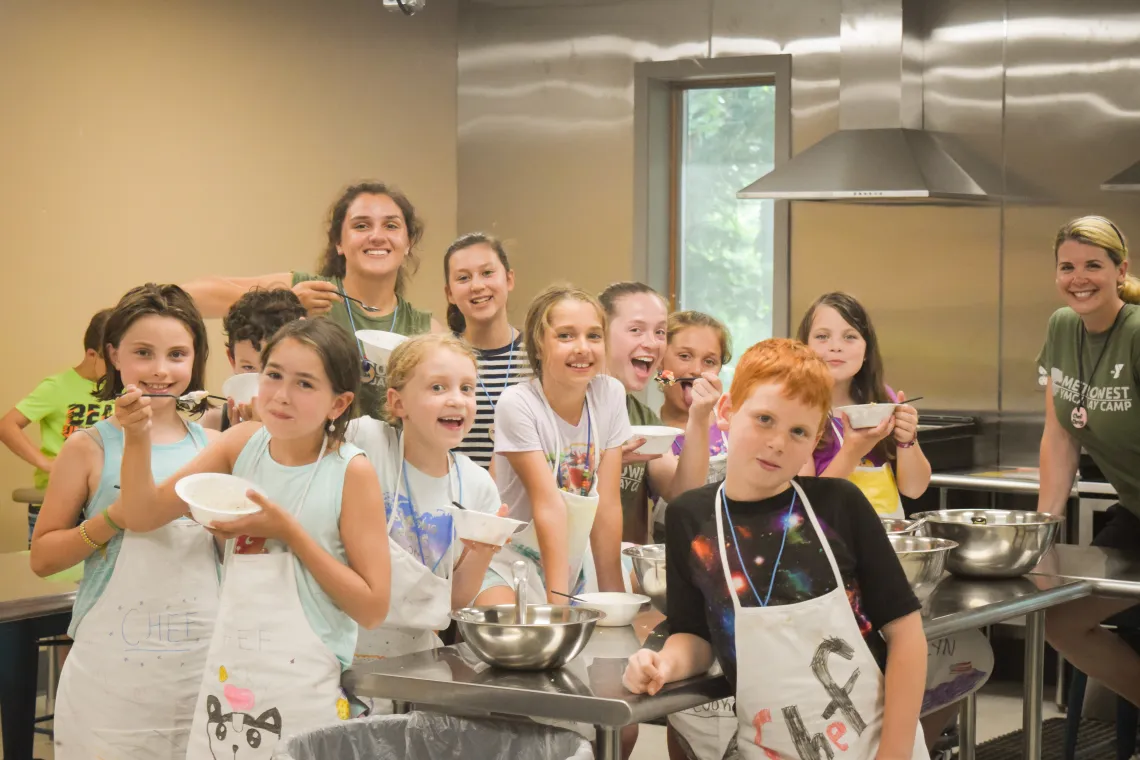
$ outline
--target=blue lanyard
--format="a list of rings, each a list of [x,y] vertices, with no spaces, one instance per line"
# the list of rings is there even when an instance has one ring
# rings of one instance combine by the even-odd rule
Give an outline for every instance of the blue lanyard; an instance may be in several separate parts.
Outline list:
[[[362,342],[356,335],[357,330],[352,311],[352,304],[346,297],[343,302],[347,312],[353,336],[357,344],[359,353],[365,365],[364,370],[367,373],[368,365],[373,364],[366,358]],[[400,300],[397,295],[397,303],[392,316],[391,332],[396,332],[396,325],[400,307]],[[343,297],[346,295],[344,291],[343,282],[339,277],[337,280],[338,292]]]
[[[500,393],[507,388],[510,379],[513,362],[513,356],[515,349],[515,343],[518,338],[514,334],[514,328],[512,328],[512,338],[508,346],[508,361],[505,376],[502,382],[502,386]],[[480,387],[486,396],[494,413],[497,404],[484,384],[481,374],[477,372],[477,381]]]
[[[416,537],[422,564],[427,565],[425,552],[423,544],[423,531],[419,524],[416,511],[407,469],[407,462],[405,459],[402,463],[402,474],[412,518],[412,527]],[[457,501],[461,504],[463,500],[462,476],[455,459],[454,453],[449,453],[451,461],[447,476],[450,490],[450,483],[451,469],[454,468],[458,485],[458,497]],[[439,557],[432,569],[433,574],[446,554]],[[398,500],[394,506],[395,510],[399,508]]]
[[[728,509],[723,482],[719,490],[722,509],[729,525],[741,572],[761,607],[767,607],[774,585],[777,570],[779,566],[786,543],[787,535],[790,525],[790,520],[798,494],[793,489],[793,497],[784,521],[785,525],[779,552],[772,568],[767,595],[762,599],[753,584],[749,573],[743,560],[739,545],[739,540]],[[731,578],[725,581],[731,583]]]
[[[592,451],[591,447],[592,439],[592,417],[590,411],[588,397],[584,400],[584,406],[587,420],[586,465],[584,473],[585,477],[589,477],[592,488]],[[563,490],[562,469],[559,462],[556,461],[554,464],[557,475],[556,477],[559,490]],[[561,438],[561,433],[555,424],[555,434]],[[555,413],[555,420],[559,419]],[[569,454],[569,450],[565,453]]]

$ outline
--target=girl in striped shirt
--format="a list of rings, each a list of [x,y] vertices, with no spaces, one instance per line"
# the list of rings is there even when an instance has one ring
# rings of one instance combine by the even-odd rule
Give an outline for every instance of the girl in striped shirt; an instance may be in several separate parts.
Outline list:
[[[507,312],[508,295],[514,286],[514,275],[501,242],[493,236],[478,232],[462,235],[449,247],[444,257],[445,291],[448,300],[447,323],[452,332],[463,339],[476,351],[478,369],[476,395],[477,405],[475,423],[456,451],[464,454],[484,468],[490,468],[494,449],[494,414],[500,395],[510,386],[530,378],[532,373],[527,361],[522,333],[510,324]]]

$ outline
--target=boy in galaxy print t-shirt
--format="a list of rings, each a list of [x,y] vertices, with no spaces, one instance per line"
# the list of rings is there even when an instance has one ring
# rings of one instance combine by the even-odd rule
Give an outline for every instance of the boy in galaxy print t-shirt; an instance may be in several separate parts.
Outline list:
[[[726,481],[687,492],[668,507],[666,529],[669,638],[661,652],[641,650],[630,658],[624,681],[630,691],[655,693],[665,684],[706,671],[716,658],[736,691],[738,720],[737,745],[741,758],[840,756],[873,759],[927,757],[918,724],[927,656],[919,606],[875,512],[858,488],[845,480],[794,477],[812,455],[830,407],[830,372],[812,351],[796,341],[773,339],[756,344],[742,356],[729,393],[718,403],[717,422],[729,440]]]

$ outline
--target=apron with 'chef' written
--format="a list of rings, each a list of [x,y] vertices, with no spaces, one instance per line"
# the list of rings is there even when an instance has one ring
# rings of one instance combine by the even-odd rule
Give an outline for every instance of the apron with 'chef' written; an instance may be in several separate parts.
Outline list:
[[[847,479],[858,486],[880,517],[895,518],[904,518],[905,514],[897,484],[889,462],[876,467],[866,456],[863,461]],[[831,424],[841,447],[843,443],[843,436],[833,418]]]
[[[855,760],[875,760],[878,752],[883,719],[884,675],[863,637],[849,603],[838,564],[807,497],[794,480],[794,499],[800,499],[834,574],[836,589],[821,596],[793,604],[769,606],[746,573],[742,584],[759,601],[759,607],[742,607],[737,590],[737,580],[729,569],[728,551],[740,551],[725,500],[723,484],[717,492],[715,514],[722,569],[734,609],[734,632],[737,661],[736,707],[738,722],[737,746],[742,760],[815,760],[838,757]],[[917,724],[911,760],[927,760],[928,756],[920,728]],[[726,517],[731,531],[731,545],[726,539],[724,524]],[[779,555],[772,568],[773,579],[779,564]]]
[[[349,705],[340,687],[342,667],[337,657],[313,630],[300,601],[292,551],[284,550],[258,554],[234,554],[231,541],[227,549],[219,610],[198,697],[186,760],[251,760],[270,757],[278,741],[349,717]],[[327,436],[292,513],[299,518],[312,483],[326,461]],[[266,435],[248,472],[256,472],[258,462],[266,453],[271,438]]]
[[[198,688],[218,604],[217,562],[213,538],[197,522],[181,517],[151,532],[124,531],[109,582],[93,606],[80,621],[60,681],[55,711],[54,756],[62,760],[182,760],[185,755]],[[105,452],[103,474],[89,508],[116,500],[124,434],[108,421],[96,426],[98,441]],[[153,447],[152,470],[156,482],[172,475],[206,444],[200,427],[187,425],[193,448],[183,443]]]

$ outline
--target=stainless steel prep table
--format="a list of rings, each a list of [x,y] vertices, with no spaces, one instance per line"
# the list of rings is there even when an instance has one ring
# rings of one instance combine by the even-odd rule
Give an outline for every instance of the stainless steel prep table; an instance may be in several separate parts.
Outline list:
[[[45,637],[63,635],[66,631],[78,584],[73,579],[81,572],[81,568],[74,568],[51,579],[40,578],[31,571],[27,551],[0,554],[0,716],[3,738],[3,756],[12,760],[32,760],[33,753],[38,665],[38,640]]]
[[[1057,543],[1030,574],[1037,577],[1052,577],[1090,583],[1093,594],[1105,596],[1134,599],[1140,604],[1140,559],[1120,550],[1091,546],[1076,546]]]
[[[626,659],[642,645],[634,628],[598,628],[582,655],[560,670],[534,673],[503,671],[488,667],[463,645],[387,659],[348,671],[345,684],[358,695],[465,712],[478,712],[592,723],[595,727],[599,760],[620,758],[620,727],[650,720],[732,695],[724,677],[701,676],[672,684],[654,697],[630,694],[620,683]],[[967,581],[947,576],[924,604],[924,628],[931,639],[1025,615],[1028,619],[1026,657],[1025,758],[1039,760],[1041,747],[1041,696],[1044,665],[1043,611],[1048,607],[1088,595],[1088,583],[1046,577],[1005,581]],[[973,758],[975,715],[972,698],[964,711],[963,760]],[[647,638],[645,646],[658,649],[665,639],[659,629]],[[643,631],[660,619],[645,612],[638,620]]]

